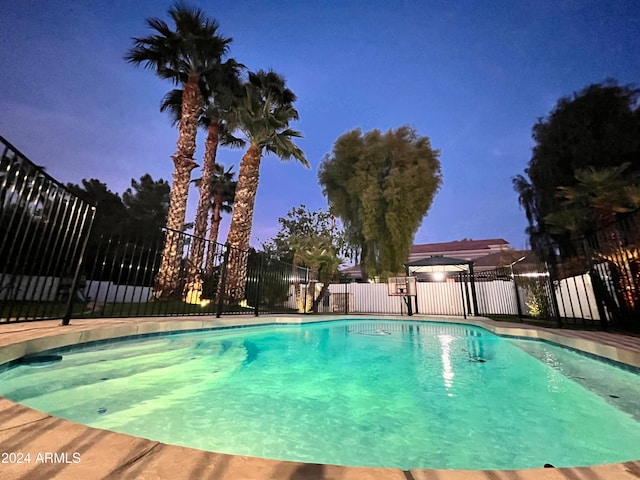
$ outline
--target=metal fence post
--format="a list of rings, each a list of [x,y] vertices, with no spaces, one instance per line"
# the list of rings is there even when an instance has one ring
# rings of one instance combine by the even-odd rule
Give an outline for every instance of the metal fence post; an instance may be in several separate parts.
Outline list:
[[[259,254],[260,258],[259,266],[258,271],[258,275],[256,289],[256,294],[254,302],[255,302],[254,311],[254,316],[259,316],[260,292],[262,284],[262,277],[264,265],[264,258],[265,254],[263,252]]]
[[[91,206],[90,209],[88,228],[84,239],[76,266],[72,282],[66,307],[66,311],[62,319],[61,325],[65,326],[69,325],[72,313],[75,293],[77,288],[80,275],[80,271],[82,266],[91,231],[92,226],[96,211],[96,207]],[[86,219],[86,212],[85,217]]]
[[[309,267],[305,267],[305,293],[303,302],[303,313],[307,315],[307,298],[309,287]],[[312,292],[312,303],[314,300],[315,292],[316,291]]]
[[[230,244],[226,243],[224,247],[224,254],[222,268],[222,273],[221,277],[219,293],[218,302],[216,313],[216,318],[220,318],[223,310],[223,305],[225,298],[225,293],[227,274],[227,269],[230,251]]]
[[[549,264],[545,261],[545,268],[548,275],[548,284],[550,291],[550,295],[552,304],[553,314],[556,318],[558,328],[563,328],[562,319],[560,315],[559,307],[557,297],[555,292],[554,279],[558,276],[555,273],[555,269],[552,265],[552,268],[549,268]]]
[[[607,330],[607,324],[608,316],[605,307],[605,295],[603,295],[603,287],[600,276],[598,274],[595,269],[593,261],[593,250],[586,239],[583,239],[583,249],[584,249],[587,262],[588,273],[594,294],[596,305],[600,319],[600,326],[602,330]]]
[[[464,288],[466,285],[466,281],[464,281],[464,286],[463,283],[462,273],[458,273],[458,281],[460,285],[461,296],[463,315],[464,319],[468,318],[467,317],[467,312],[465,306],[465,293]]]
[[[471,290],[473,309],[472,316],[478,316],[479,314],[478,310],[478,306],[477,295],[475,285],[475,276],[472,261],[468,264],[469,266],[469,273],[471,286]]]
[[[513,282],[514,290],[515,294],[516,304],[518,315],[518,317],[521,323],[523,320],[523,316],[518,287],[516,280],[516,277],[514,273],[513,264],[511,266],[511,274]]]

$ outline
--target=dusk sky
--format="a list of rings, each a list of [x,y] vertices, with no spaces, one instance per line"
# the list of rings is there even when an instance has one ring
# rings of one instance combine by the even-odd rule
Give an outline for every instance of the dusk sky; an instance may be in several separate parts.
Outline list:
[[[300,120],[291,126],[305,133],[299,143],[313,168],[309,169],[268,155],[263,160],[251,243],[256,246],[278,233],[278,218],[302,202],[312,209],[328,207],[317,180],[318,167],[339,136],[355,128],[384,130],[411,125],[440,151],[444,183],[414,239],[414,244],[466,239],[504,238],[516,249],[527,247],[525,217],[510,183],[513,176],[523,172],[532,153],[531,130],[538,118],[548,115],[559,98],[611,77],[623,85],[640,83],[640,1],[634,0],[476,1],[237,1],[229,2],[189,2],[219,22],[221,34],[234,38],[229,55],[253,70],[270,68],[282,74],[298,97]],[[152,71],[128,65],[123,59],[134,38],[149,35],[144,19],[155,16],[166,20],[172,0],[48,1],[16,0],[4,3],[0,45],[0,134],[61,182],[80,183],[83,178],[97,178],[120,194],[144,173],[170,181],[177,136],[168,116],[159,112],[161,97],[174,86],[157,78]],[[218,160],[225,165],[239,165],[242,150],[220,150]],[[191,194],[187,221],[193,221],[197,192]],[[200,133],[196,161],[202,158],[204,133]],[[224,240],[230,217],[224,219]]]

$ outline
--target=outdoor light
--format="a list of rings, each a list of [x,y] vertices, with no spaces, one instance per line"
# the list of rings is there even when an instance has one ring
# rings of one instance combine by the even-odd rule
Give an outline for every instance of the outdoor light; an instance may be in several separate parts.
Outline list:
[[[444,281],[446,276],[444,272],[433,272],[432,275],[432,279],[439,282]]]
[[[511,270],[511,275],[512,279],[515,279],[514,268],[513,270],[514,265],[522,261],[526,258],[526,256],[522,256],[522,257],[515,261],[511,262],[509,266]]]
[[[517,260],[514,261],[510,263],[511,268],[512,267],[516,264],[522,261],[527,257],[525,256],[523,256]]]

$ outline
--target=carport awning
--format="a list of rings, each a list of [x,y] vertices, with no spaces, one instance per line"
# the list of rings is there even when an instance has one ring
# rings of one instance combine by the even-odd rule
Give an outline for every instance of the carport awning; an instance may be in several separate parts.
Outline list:
[[[404,263],[409,275],[413,273],[450,272],[469,271],[473,263],[472,261],[440,256],[433,256]]]

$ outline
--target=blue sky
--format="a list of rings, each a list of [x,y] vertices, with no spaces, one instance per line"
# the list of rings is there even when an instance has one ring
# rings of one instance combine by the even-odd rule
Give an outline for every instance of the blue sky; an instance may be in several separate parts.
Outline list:
[[[531,129],[537,119],[548,114],[559,98],[611,77],[621,84],[638,84],[640,73],[640,3],[633,0],[480,1],[240,1],[230,2],[190,2],[218,21],[222,33],[233,38],[230,55],[253,70],[271,68],[285,76],[289,87],[297,94],[300,119],[294,126],[305,134],[299,142],[313,168],[309,169],[268,156],[263,159],[252,238],[254,246],[278,233],[278,218],[302,202],[312,209],[328,206],[317,181],[317,167],[340,135],[355,128],[385,130],[407,124],[431,139],[433,147],[440,150],[444,184],[414,239],[416,244],[464,239],[505,238],[514,248],[526,247],[526,221],[511,186],[511,177],[523,171],[532,153]],[[134,37],[150,34],[145,24],[146,17],[166,18],[171,1],[22,0],[3,6],[3,26],[0,32],[0,133],[59,181],[79,183],[84,178],[98,178],[120,194],[144,173],[170,180],[177,133],[158,106],[163,95],[173,87],[146,70],[133,68],[122,59]],[[219,160],[238,169],[242,151],[221,150]],[[188,220],[193,220],[196,191],[191,193]],[[202,134],[195,159],[202,158]]]

